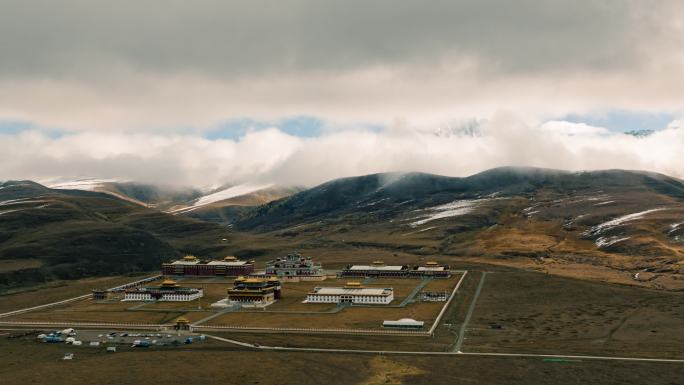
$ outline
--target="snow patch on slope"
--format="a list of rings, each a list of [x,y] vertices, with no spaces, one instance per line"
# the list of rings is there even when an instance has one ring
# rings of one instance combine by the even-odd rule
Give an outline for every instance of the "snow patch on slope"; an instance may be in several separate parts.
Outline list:
[[[616,236],[612,237],[599,237],[595,242],[597,247],[600,248],[607,247],[615,244],[629,239],[631,237],[623,237]]]
[[[246,183],[240,185],[234,186],[202,196],[198,199],[190,206],[170,211],[170,213],[179,214],[189,212],[209,204],[252,193],[261,190],[273,187],[275,184],[258,184]]]
[[[95,191],[100,188],[106,183],[115,183],[119,181],[112,179],[79,179],[77,180],[67,181],[49,182],[45,183],[46,186],[53,189],[83,190],[86,191]]]
[[[678,222],[680,223],[675,223],[670,225],[670,229],[668,233],[672,233],[681,228],[684,224],[684,222]]]
[[[478,199],[474,200],[461,200],[441,205],[428,208],[421,210],[427,213],[411,219],[420,219],[410,223],[409,226],[416,227],[438,219],[464,215],[471,212],[484,202],[491,200],[489,199]]]
[[[204,196],[198,199],[194,204],[194,206],[201,206],[220,201],[248,194],[260,190],[273,187],[273,184],[250,184],[248,183],[235,186],[210,194]]]
[[[585,232],[584,236],[595,236],[613,228],[623,225],[628,222],[635,220],[640,219],[649,214],[655,212],[666,210],[665,208],[656,208],[643,211],[622,216],[606,222],[600,224],[592,227],[591,229]]]

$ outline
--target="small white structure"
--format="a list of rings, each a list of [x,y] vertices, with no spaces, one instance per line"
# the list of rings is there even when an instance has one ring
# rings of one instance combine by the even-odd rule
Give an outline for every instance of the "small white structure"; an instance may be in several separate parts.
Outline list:
[[[391,320],[385,320],[383,323],[383,327],[387,328],[408,329],[421,329],[424,325],[424,321],[417,321],[413,319],[407,318],[403,318],[395,321]]]
[[[359,282],[349,282],[343,287],[316,287],[312,292],[308,293],[305,303],[332,303],[343,304],[347,303],[352,304],[383,305],[391,303],[394,299],[392,288],[363,288]]]

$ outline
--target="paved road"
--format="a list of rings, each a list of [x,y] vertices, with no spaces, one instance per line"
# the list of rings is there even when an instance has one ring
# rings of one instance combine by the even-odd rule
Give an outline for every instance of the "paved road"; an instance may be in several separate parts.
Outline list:
[[[516,353],[489,353],[467,352],[437,352],[415,351],[398,351],[376,350],[342,349],[308,348],[299,348],[272,346],[264,346],[251,344],[211,335],[206,335],[206,337],[248,348],[269,351],[298,352],[329,353],[344,353],[359,354],[382,355],[401,355],[424,356],[451,356],[456,357],[460,356],[489,357],[530,358],[555,358],[564,359],[587,360],[623,361],[644,362],[652,362],[684,364],[684,359],[670,359],[627,357],[620,357],[585,355],[540,354]]]
[[[483,287],[487,272],[483,272],[481,278],[474,295],[463,323],[459,331],[457,340],[453,348],[452,347],[452,352],[461,352],[461,348],[464,342],[466,329],[474,311],[477,300]]]

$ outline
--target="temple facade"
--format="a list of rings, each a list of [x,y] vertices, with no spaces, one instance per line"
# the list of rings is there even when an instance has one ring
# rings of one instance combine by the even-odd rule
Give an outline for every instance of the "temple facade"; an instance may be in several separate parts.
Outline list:
[[[303,257],[300,253],[294,252],[283,258],[277,258],[274,260],[267,263],[265,271],[265,275],[274,275],[282,279],[288,279],[292,277],[296,277],[302,280],[325,280],[321,264],[315,264],[311,257]]]
[[[194,256],[187,256],[179,260],[174,261],[170,263],[163,263],[161,269],[163,275],[188,276],[233,276],[248,275],[254,271],[254,261],[241,261],[233,256],[227,256],[221,260],[203,261]]]
[[[125,290],[123,301],[191,301],[203,297],[203,289],[199,288],[190,288],[182,287],[172,280],[166,279],[158,286],[154,286],[138,287]]]
[[[316,287],[312,292],[308,293],[305,302],[308,303],[325,303],[348,304],[381,305],[385,305],[391,303],[394,298],[393,288],[365,288],[358,282],[349,282],[343,287]]]
[[[282,288],[280,280],[276,277],[264,278],[244,277],[240,276],[234,282],[234,287],[227,290],[227,300],[228,304],[235,302],[242,304],[265,306],[272,303],[276,300],[281,298],[281,292]]]

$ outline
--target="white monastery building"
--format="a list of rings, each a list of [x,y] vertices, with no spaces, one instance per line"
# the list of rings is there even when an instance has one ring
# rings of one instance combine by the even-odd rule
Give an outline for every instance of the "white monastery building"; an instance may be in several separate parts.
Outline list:
[[[359,282],[349,282],[343,287],[316,287],[312,292],[308,293],[305,303],[330,303],[343,304],[348,303],[352,304],[383,305],[390,304],[394,299],[393,288],[363,288]]]

